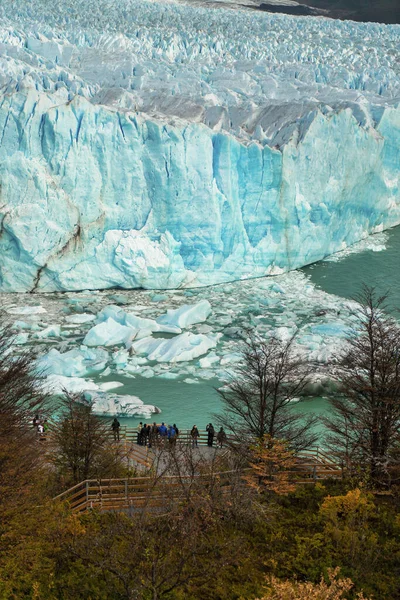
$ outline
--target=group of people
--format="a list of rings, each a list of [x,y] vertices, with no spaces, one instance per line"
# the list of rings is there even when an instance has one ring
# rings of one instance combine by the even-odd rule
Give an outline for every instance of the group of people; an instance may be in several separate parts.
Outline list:
[[[137,445],[146,446],[150,448],[157,445],[175,447],[177,441],[180,434],[180,432],[176,424],[166,426],[163,421],[159,426],[155,422],[151,425],[140,422],[137,428]],[[213,448],[215,433],[215,429],[211,422],[206,426],[207,438],[207,445]],[[190,434],[193,448],[198,447],[198,441],[200,437],[200,432],[196,425],[193,425]],[[222,448],[226,442],[227,436],[222,426],[216,435],[217,447]],[[119,441],[120,437],[120,423],[115,417],[111,425],[115,441]]]
[[[215,429],[211,422],[206,426],[207,436],[207,445],[212,448],[213,444],[215,435]],[[216,436],[217,442],[217,447],[218,447],[222,448],[227,439],[226,433],[225,432],[222,426],[221,426]]]
[[[215,429],[211,422],[206,426],[207,436],[207,444],[210,448],[213,446],[215,434]],[[227,436],[222,426],[216,435],[217,443],[217,447],[222,448],[227,439]],[[192,447],[198,447],[198,440],[200,436],[199,430],[194,424],[191,430],[190,435],[192,439]]]
[[[146,425],[140,422],[137,428],[137,444],[140,445],[151,447],[158,444],[165,445],[168,443],[171,448],[175,446],[180,432],[176,424],[166,426],[163,421],[160,426],[155,423]]]

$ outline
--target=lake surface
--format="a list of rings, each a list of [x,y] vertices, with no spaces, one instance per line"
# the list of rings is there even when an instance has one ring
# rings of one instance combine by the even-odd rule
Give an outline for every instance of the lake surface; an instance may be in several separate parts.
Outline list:
[[[387,232],[371,237],[366,249],[345,252],[329,259],[301,269],[316,287],[330,294],[350,299],[359,292],[363,283],[375,286],[379,293],[384,293],[390,290],[393,314],[399,315],[400,299],[400,272],[399,268],[400,246],[400,226]],[[118,380],[125,386],[118,389],[118,393],[138,395],[146,404],[154,404],[162,408],[162,414],[154,416],[157,421],[176,422],[178,427],[189,428],[194,424],[202,428],[222,410],[220,398],[216,390],[221,384],[217,379],[191,384],[175,380],[147,379],[139,376],[134,379],[119,377]],[[329,411],[329,401],[323,397],[313,397],[293,404],[293,409],[302,413],[322,415]],[[132,427],[145,419],[139,418],[120,419],[121,423]],[[102,381],[113,380],[112,375]]]

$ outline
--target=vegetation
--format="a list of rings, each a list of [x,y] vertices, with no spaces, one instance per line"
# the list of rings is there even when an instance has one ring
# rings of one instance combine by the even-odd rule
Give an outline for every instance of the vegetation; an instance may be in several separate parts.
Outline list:
[[[173,449],[160,458],[159,468],[149,475],[149,491],[142,498],[142,508],[126,513],[89,511],[79,514],[51,498],[82,478],[122,477],[130,473],[122,445],[110,440],[110,430],[85,406],[66,394],[61,418],[43,442],[32,427],[32,415],[45,409],[46,399],[34,370],[32,353],[11,353],[12,336],[7,328],[0,333],[0,545],[0,600],[162,600],[356,600],[390,600],[400,597],[400,490],[393,469],[399,452],[397,370],[399,351],[395,324],[383,316],[383,300],[367,290],[353,317],[358,335],[350,335],[348,348],[334,366],[341,394],[333,399],[334,414],[329,421],[330,435],[344,464],[343,479],[295,486],[289,475],[296,463],[296,448],[309,444],[313,431],[292,417],[287,403],[304,388],[310,368],[295,358],[291,344],[273,340],[270,348],[251,339],[246,344],[243,368],[239,369],[238,381],[225,394],[228,423],[244,428],[249,445],[244,471],[241,457],[216,452],[214,461],[206,460],[189,447],[182,452]],[[227,488],[223,486],[219,471],[229,471]],[[163,497],[162,506],[153,506],[153,497]],[[176,474],[174,487],[164,474]]]
[[[122,445],[113,444],[110,438],[110,429],[109,424],[102,421],[94,415],[90,404],[82,404],[76,396],[66,393],[61,405],[62,416],[59,421],[53,424],[50,445],[49,460],[53,465],[62,487],[70,487],[84,480],[92,478],[96,479],[105,478],[122,477],[128,469],[123,466],[125,456]]]
[[[286,440],[292,449],[299,450],[312,446],[319,438],[312,429],[317,420],[311,416],[305,418],[290,410],[290,402],[301,394],[308,382],[312,367],[306,360],[295,355],[293,348],[294,337],[285,342],[273,336],[265,342],[249,332],[247,339],[243,343],[243,361],[237,366],[235,378],[222,390],[218,390],[225,408],[225,415],[220,419],[226,428],[234,432],[242,444],[247,440],[262,439],[266,434],[272,438]]]
[[[371,479],[374,485],[389,485],[397,472],[393,469],[398,463],[398,452],[400,437],[400,328],[397,322],[385,314],[386,304],[386,296],[379,297],[373,289],[364,288],[353,311],[354,327],[348,338],[348,344],[334,365],[333,374],[338,383],[338,395],[332,398],[333,415],[324,421],[329,432],[328,442],[332,450],[349,471]]]

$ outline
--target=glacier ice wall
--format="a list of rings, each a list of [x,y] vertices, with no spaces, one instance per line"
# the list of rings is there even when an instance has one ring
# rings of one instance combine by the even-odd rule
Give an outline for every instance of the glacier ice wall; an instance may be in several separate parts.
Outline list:
[[[0,291],[46,291],[123,287],[170,288],[205,285],[285,271],[316,261],[376,232],[400,223],[400,27],[282,16],[138,1],[82,0],[4,0],[0,6]]]

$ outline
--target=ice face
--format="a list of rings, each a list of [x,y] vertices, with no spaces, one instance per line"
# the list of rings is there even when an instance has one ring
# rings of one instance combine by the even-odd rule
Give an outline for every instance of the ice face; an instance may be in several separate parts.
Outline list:
[[[398,154],[400,149],[399,68],[400,27],[284,16],[131,0],[120,3],[110,0],[2,0],[0,8],[0,291],[101,289],[111,287],[173,288],[205,285],[291,270],[336,252],[375,232],[400,223]]]

